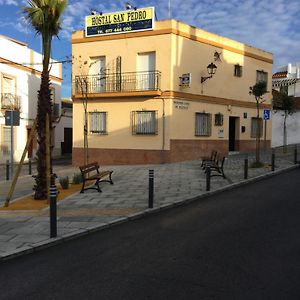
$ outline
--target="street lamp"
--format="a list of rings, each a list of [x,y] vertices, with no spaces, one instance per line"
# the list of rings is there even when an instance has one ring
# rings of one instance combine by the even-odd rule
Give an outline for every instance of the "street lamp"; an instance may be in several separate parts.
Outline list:
[[[217,67],[215,64],[211,62],[207,67],[207,71],[209,75],[210,76],[201,77],[201,83],[202,83],[208,79],[214,77],[212,76],[216,73]]]

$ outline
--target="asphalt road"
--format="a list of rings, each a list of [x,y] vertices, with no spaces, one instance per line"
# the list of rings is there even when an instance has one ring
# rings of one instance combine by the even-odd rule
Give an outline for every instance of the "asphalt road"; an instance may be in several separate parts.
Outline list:
[[[127,223],[35,253],[0,263],[0,299],[194,299],[256,299],[300,300],[300,168],[281,175],[201,200],[188,206],[178,208]]]

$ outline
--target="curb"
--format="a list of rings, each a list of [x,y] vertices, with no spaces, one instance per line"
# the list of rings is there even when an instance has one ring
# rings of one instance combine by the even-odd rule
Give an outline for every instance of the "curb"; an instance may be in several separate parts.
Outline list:
[[[299,164],[285,168],[277,170],[261,175],[235,183],[230,184],[212,191],[205,192],[200,195],[195,197],[177,201],[159,206],[151,209],[146,209],[143,211],[131,214],[127,216],[118,218],[118,219],[105,223],[100,224],[86,229],[79,229],[73,232],[54,238],[48,239],[38,243],[30,245],[25,246],[21,248],[11,251],[11,253],[7,255],[3,256],[0,253],[0,263],[7,260],[15,258],[19,256],[36,252],[44,249],[50,247],[96,232],[97,232],[135,220],[157,213],[161,213],[162,212],[173,208],[187,205],[193,202],[201,200],[220,193],[226,191],[245,185],[257,182],[295,169],[300,168]]]

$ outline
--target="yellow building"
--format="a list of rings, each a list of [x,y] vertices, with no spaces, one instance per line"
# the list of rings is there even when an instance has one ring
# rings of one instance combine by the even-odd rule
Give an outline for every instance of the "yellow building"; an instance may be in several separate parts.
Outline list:
[[[250,151],[255,149],[255,137],[258,123],[267,127],[262,131],[262,137],[270,147],[271,137],[271,120],[264,122],[256,119],[256,103],[254,97],[249,94],[249,87],[261,80],[267,80],[268,90],[271,92],[272,54],[191,26],[174,20],[156,21],[154,30],[94,36],[85,36],[85,31],[74,32],[72,36],[73,66],[73,164],[78,165],[83,163],[84,127],[85,117],[83,104],[87,99],[89,161],[98,161],[103,164],[162,163],[198,159],[209,154],[213,148],[226,155],[230,151]],[[271,109],[271,93],[267,93],[260,109]],[[214,67],[212,77],[208,73],[208,66]]]

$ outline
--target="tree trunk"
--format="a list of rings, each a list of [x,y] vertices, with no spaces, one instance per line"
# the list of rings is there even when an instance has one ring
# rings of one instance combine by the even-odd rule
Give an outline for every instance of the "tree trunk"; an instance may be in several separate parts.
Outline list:
[[[42,72],[40,90],[38,94],[37,120],[37,137],[38,147],[36,157],[37,155],[37,175],[35,179],[36,184],[34,188],[35,192],[34,199],[41,200],[47,199],[47,183],[46,160],[46,116],[47,112],[51,117],[51,96],[50,87],[49,72]],[[52,174],[52,161],[50,158],[50,169]],[[51,121],[49,131],[51,133]]]
[[[261,135],[260,128],[259,111],[259,99],[256,99],[257,116],[257,122],[256,139],[256,164],[260,164],[260,133]]]

